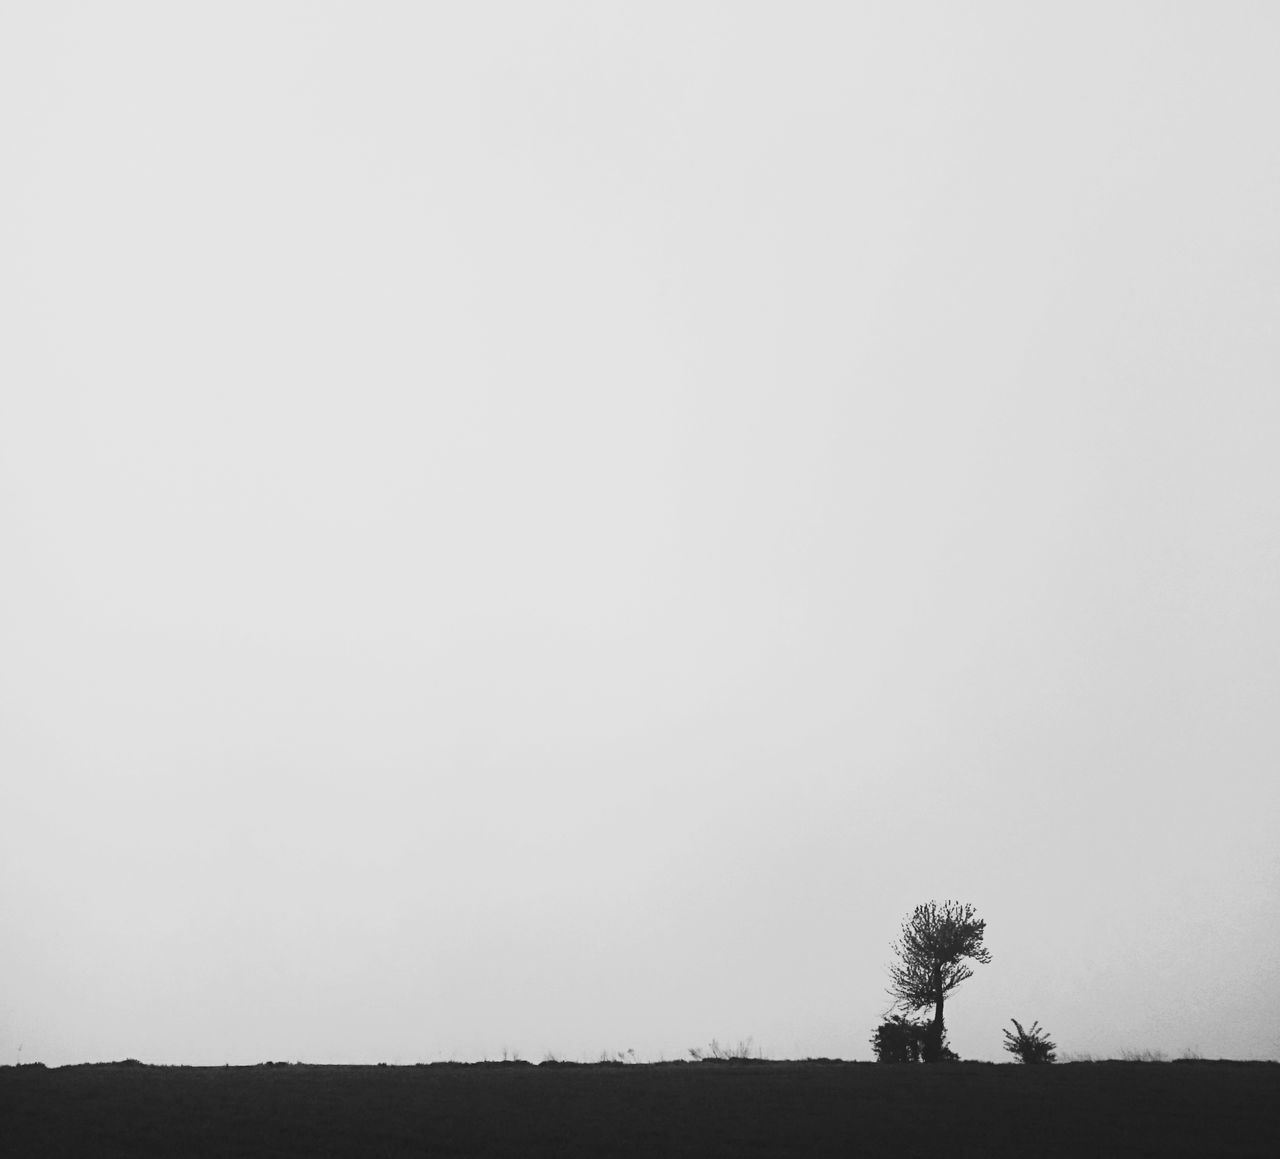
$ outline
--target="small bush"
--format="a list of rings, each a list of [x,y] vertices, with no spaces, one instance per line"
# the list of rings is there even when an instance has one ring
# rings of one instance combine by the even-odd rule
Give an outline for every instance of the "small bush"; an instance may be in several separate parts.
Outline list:
[[[932,1032],[932,1023],[911,1020],[901,1015],[892,1015],[879,1026],[870,1040],[878,1063],[927,1062]],[[948,1047],[944,1031],[937,1062],[959,1062],[959,1056]]]
[[[924,1024],[909,1020],[901,1015],[892,1015],[877,1028],[870,1041],[878,1063],[913,1063],[922,1061],[924,1038],[927,1028]]]
[[[1056,1044],[1049,1040],[1047,1033],[1038,1027],[1038,1021],[1033,1023],[1029,1030],[1025,1030],[1016,1019],[1011,1019],[1017,1035],[1008,1030],[1004,1031],[1005,1042],[1004,1049],[1017,1057],[1020,1062],[1027,1064],[1051,1063],[1055,1061]]]

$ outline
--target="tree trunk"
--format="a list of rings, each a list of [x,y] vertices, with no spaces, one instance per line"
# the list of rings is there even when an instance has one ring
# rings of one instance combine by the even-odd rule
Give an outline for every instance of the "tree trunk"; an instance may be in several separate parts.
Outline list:
[[[924,1060],[927,1063],[941,1062],[944,1031],[944,1023],[943,1016],[944,998],[940,993],[936,999],[934,1016],[926,1046]]]

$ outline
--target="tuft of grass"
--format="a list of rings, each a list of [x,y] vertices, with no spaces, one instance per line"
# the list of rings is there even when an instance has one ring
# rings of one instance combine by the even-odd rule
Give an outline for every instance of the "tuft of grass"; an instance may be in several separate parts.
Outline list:
[[[630,1048],[625,1051],[618,1051],[613,1053],[603,1050],[596,1061],[597,1065],[610,1066],[637,1065],[641,1062],[634,1049]]]
[[[1148,1050],[1122,1050],[1120,1056],[1120,1061],[1132,1063],[1137,1062],[1148,1063],[1168,1061],[1167,1056],[1163,1051],[1147,1049]]]
[[[1167,1054],[1160,1049],[1147,1049],[1141,1050],[1127,1049],[1119,1052],[1119,1054],[1100,1057],[1088,1052],[1074,1052],[1061,1055],[1057,1061],[1071,1063],[1097,1063],[1114,1062],[1137,1063],[1161,1063],[1170,1061]],[[1202,1058],[1198,1051],[1188,1049],[1179,1057],[1183,1060],[1198,1060]]]
[[[753,1045],[753,1038],[749,1037],[739,1041],[737,1045],[721,1045],[714,1037],[707,1049],[689,1048],[690,1057],[696,1062],[716,1062],[763,1061],[762,1049]]]

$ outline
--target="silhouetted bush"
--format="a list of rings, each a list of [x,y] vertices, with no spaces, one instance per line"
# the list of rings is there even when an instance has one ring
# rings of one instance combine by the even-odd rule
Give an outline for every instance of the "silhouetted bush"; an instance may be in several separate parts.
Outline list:
[[[1005,1043],[1004,1049],[1013,1054],[1023,1063],[1030,1064],[1051,1063],[1055,1061],[1056,1044],[1049,1040],[1047,1033],[1038,1027],[1038,1021],[1033,1023],[1029,1030],[1025,1030],[1016,1019],[1011,1019],[1017,1034],[1004,1030]]]
[[[891,1015],[877,1029],[870,1040],[878,1062],[891,1063],[913,1063],[926,1061],[933,1030],[932,1023],[912,1020],[900,1015]],[[947,1046],[945,1030],[936,1062],[958,1062],[960,1057]]]
[[[878,1063],[914,1063],[922,1061],[929,1028],[927,1024],[909,1019],[901,1015],[892,1015],[876,1029],[870,1041]]]

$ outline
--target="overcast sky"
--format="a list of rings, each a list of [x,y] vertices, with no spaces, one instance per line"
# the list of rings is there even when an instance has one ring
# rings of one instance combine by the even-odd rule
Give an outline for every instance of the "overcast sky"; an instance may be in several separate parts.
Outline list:
[[[403,1062],[632,1050],[652,1060],[750,1036],[770,1056],[870,1058],[898,926],[918,902],[954,897],[976,904],[994,957],[948,1004],[950,1042],[966,1058],[1003,1059],[1001,1028],[1038,1018],[1065,1052],[1280,1056],[1280,70],[1280,8],[1270,3],[147,3],[32,3],[0,12],[0,1061]]]

